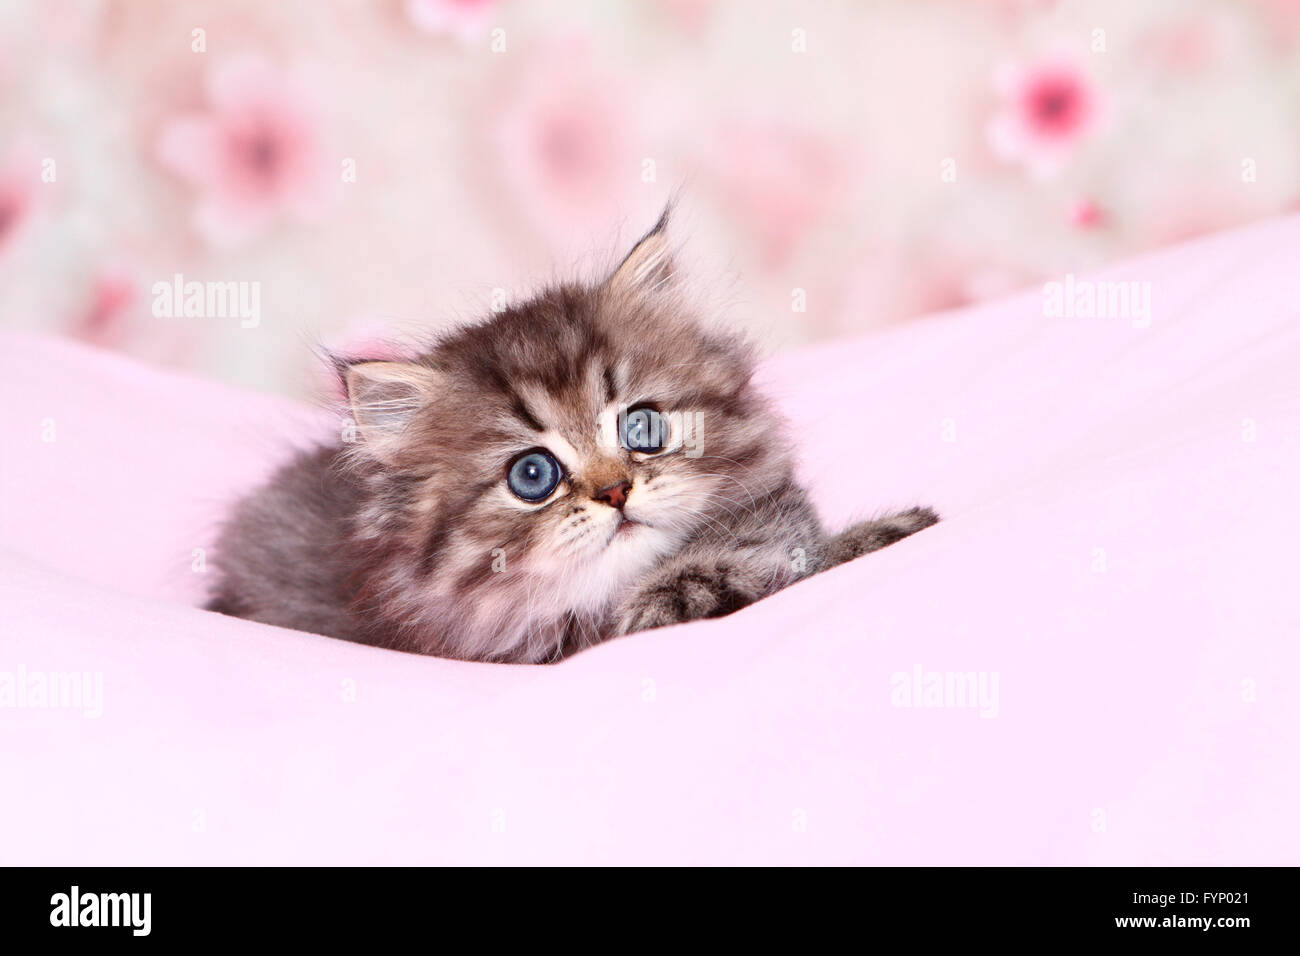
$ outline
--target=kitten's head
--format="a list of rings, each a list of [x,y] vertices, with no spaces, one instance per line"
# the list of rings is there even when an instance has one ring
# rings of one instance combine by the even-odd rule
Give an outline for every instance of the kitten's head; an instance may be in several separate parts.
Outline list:
[[[790,474],[780,421],[750,384],[753,362],[750,348],[734,336],[706,331],[685,300],[668,241],[666,213],[606,281],[591,288],[565,284],[449,335],[411,362],[356,361],[345,368],[347,393],[359,435],[351,457],[361,462],[371,496],[357,534],[379,567],[362,590],[363,611],[397,622],[428,650],[450,656],[502,660],[543,660],[598,639],[617,601],[688,541],[711,535],[727,541],[730,524]]]

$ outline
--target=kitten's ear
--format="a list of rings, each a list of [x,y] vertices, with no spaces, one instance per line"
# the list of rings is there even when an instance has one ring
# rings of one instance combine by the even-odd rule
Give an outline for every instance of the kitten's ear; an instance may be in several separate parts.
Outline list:
[[[673,252],[668,240],[667,229],[672,208],[671,202],[664,210],[655,226],[642,238],[625,258],[607,282],[607,286],[612,290],[625,293],[651,292],[666,288],[672,284],[676,274]]]
[[[402,433],[416,413],[431,403],[437,394],[440,382],[438,373],[423,366],[405,362],[385,361],[365,361],[347,366],[344,378],[349,404],[362,438],[376,457],[390,461]]]

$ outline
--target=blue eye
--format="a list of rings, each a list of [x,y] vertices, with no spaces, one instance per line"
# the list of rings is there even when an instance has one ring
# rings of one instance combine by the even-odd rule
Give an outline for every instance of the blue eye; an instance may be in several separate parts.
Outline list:
[[[543,500],[551,494],[559,483],[562,473],[560,465],[550,453],[543,450],[524,453],[511,464],[507,474],[507,484],[512,493],[523,500],[533,502]]]
[[[623,422],[622,442],[625,448],[634,451],[650,453],[662,450],[668,439],[667,431],[668,425],[667,420],[651,407],[640,407],[626,413]]]

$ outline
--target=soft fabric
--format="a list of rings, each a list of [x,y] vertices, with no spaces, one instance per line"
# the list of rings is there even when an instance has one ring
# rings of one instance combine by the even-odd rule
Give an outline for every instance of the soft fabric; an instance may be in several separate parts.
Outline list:
[[[881,335],[774,358],[762,373],[791,418],[804,473],[830,525],[894,506],[934,505],[944,522],[891,548],[808,580],[730,617],[624,637],[552,667],[480,665],[417,657],[230,619],[197,609],[222,506],[265,476],[293,445],[338,427],[324,412],[151,369],[66,342],[4,337],[0,630],[0,845],[5,863],[470,863],[1294,864],[1299,861],[1300,601],[1293,548],[1300,539],[1300,221],[1294,218],[1188,245],[1114,269],[1103,278],[1151,283],[1151,319],[1052,317],[1039,288],[1008,301],[916,321]],[[102,706],[37,707],[36,684],[71,671],[102,681]],[[257,351],[256,329],[230,347]]]

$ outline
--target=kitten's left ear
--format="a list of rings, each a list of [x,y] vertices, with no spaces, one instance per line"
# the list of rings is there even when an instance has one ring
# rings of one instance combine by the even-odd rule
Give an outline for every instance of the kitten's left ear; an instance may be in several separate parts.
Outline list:
[[[607,286],[612,290],[628,293],[651,292],[666,288],[671,285],[676,275],[673,251],[668,240],[667,229],[672,208],[671,202],[664,210],[655,226],[640,240],[624,259],[607,282]]]
[[[348,365],[344,376],[348,399],[354,418],[369,451],[381,460],[392,462],[400,451],[402,433],[417,413],[431,404],[438,393],[440,380],[437,372],[419,364],[395,361],[366,361]]]

